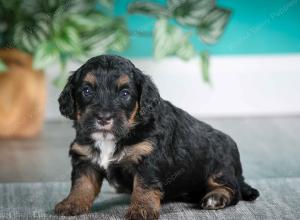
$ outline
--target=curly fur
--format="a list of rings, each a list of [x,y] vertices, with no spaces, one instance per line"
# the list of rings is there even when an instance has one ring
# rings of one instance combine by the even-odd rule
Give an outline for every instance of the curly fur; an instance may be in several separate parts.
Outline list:
[[[217,209],[236,204],[240,200],[254,200],[259,196],[259,192],[244,182],[238,149],[236,143],[227,135],[196,119],[187,113],[161,98],[158,90],[150,78],[139,70],[127,59],[117,56],[102,55],[89,60],[70,76],[69,80],[59,98],[60,110],[63,115],[73,120],[76,131],[76,137],[71,146],[70,155],[72,159],[72,182],[74,183],[83,176],[89,175],[98,176],[99,181],[105,178],[119,191],[126,192],[131,192],[135,195],[144,196],[140,192],[141,188],[147,191],[147,195],[162,195],[143,199],[139,198],[138,201],[143,201],[143,211],[139,211],[140,206],[136,205],[137,196],[133,197],[131,207],[126,215],[128,219],[141,219],[158,218],[160,200],[186,199],[197,202],[202,209]],[[105,143],[107,135],[111,137],[114,149],[107,166],[101,166],[101,156],[103,149],[97,148],[97,143]],[[104,126],[97,124],[97,119],[105,113],[111,115],[110,124]],[[85,74],[93,74],[96,81],[94,86],[84,81]],[[57,213],[70,214],[75,213],[70,210],[56,210]],[[134,178],[139,179],[139,190],[134,185]],[[84,96],[84,90],[92,90],[92,95]],[[146,201],[151,201],[158,205],[154,207]],[[77,152],[88,152],[88,155],[83,155]],[[118,81],[124,74],[128,76]],[[127,94],[121,92],[125,87]],[[141,143],[148,143],[147,148]],[[119,88],[121,82],[126,84]],[[84,147],[84,151],[80,150],[80,146]],[[139,145],[146,149],[138,149]],[[129,151],[131,155],[124,157]],[[121,160],[118,155],[123,155]],[[124,163],[124,158],[129,158]]]

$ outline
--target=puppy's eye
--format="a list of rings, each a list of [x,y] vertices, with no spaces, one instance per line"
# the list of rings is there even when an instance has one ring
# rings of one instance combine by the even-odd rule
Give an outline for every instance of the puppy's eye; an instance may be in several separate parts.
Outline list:
[[[119,92],[119,97],[123,99],[128,99],[126,98],[130,97],[130,94],[128,90],[129,89],[124,89]]]
[[[91,96],[93,93],[91,89],[92,88],[86,87],[85,86],[82,90],[82,94],[87,97]]]

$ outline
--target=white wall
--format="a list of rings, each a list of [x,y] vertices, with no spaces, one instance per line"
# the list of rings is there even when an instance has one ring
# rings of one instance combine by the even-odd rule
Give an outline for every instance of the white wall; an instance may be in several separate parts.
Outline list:
[[[172,102],[176,105],[196,116],[206,117],[241,116],[262,116],[293,115],[300,114],[300,54],[293,55],[243,56],[216,56],[211,58],[210,63],[210,69],[212,85],[203,83],[200,72],[198,58],[188,62],[184,62],[176,58],[169,58],[159,62],[148,59],[132,59],[136,66],[146,73],[151,75],[159,89],[162,97]],[[49,83],[48,85],[49,95],[46,114],[46,119],[55,119],[60,118],[58,109],[57,98],[60,92]],[[47,74],[50,82],[57,72],[57,67],[48,69]],[[69,70],[75,70],[80,65],[75,63],[70,65]]]

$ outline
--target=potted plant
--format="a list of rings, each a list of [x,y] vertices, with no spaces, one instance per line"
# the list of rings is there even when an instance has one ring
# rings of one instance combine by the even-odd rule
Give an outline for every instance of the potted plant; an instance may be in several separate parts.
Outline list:
[[[102,1],[90,0],[86,1],[74,0],[58,0],[54,1],[32,0],[12,0],[10,1],[0,0],[0,94],[0,137],[4,138],[21,137],[31,137],[37,134],[40,130],[42,125],[45,106],[46,93],[45,78],[43,71],[49,65],[53,63],[60,63],[61,72],[54,82],[57,86],[62,87],[67,77],[65,69],[66,65],[69,60],[83,60],[89,57],[103,53],[110,50],[121,51],[128,45],[128,32],[123,18],[111,16],[100,9],[104,7],[106,11],[112,8],[112,1]]]
[[[77,0],[56,0],[52,1],[36,0],[0,0],[0,74],[0,132],[0,137],[32,137],[38,133],[42,125],[46,94],[44,70],[49,64],[60,63],[60,73],[53,83],[59,87],[63,87],[68,76],[66,69],[67,62],[71,60],[83,61],[90,57],[111,51],[119,52],[125,49],[129,42],[129,35],[135,33],[129,33],[126,22],[126,17],[115,16],[113,12],[114,0],[89,0],[85,1]],[[198,54],[201,61],[203,79],[209,83],[208,64],[208,53],[197,51],[196,47],[190,40],[191,35],[196,33],[204,43],[215,43],[223,32],[230,15],[229,10],[216,6],[214,0],[167,0],[165,4],[138,1],[129,4],[128,13],[137,13],[155,17],[156,21],[151,37],[153,37],[154,47],[153,54],[156,59],[161,59],[167,56],[176,56],[187,61]]]
[[[176,56],[184,60],[188,60],[198,55],[201,63],[203,80],[206,82],[210,82],[208,66],[209,68],[209,55],[207,51],[199,51],[190,39],[192,35],[196,34],[203,43],[208,44],[215,44],[223,33],[232,11],[216,5],[215,0],[167,0],[165,4],[161,4],[149,2],[144,2],[140,1],[131,3],[128,9],[129,13],[135,14],[136,13],[154,17],[156,20],[153,32],[154,44],[153,56],[158,60],[168,56]]]

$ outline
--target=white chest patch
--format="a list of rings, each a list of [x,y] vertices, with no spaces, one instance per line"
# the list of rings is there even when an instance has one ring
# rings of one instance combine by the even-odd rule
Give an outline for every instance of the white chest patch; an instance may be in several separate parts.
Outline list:
[[[115,145],[114,136],[110,134],[103,135],[103,133],[94,133],[92,136],[95,141],[95,147],[99,149],[101,151],[100,154],[99,158],[96,159],[96,161],[92,161],[98,164],[101,167],[105,169],[107,169],[107,168],[109,164],[112,159],[113,154],[115,150]]]

